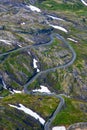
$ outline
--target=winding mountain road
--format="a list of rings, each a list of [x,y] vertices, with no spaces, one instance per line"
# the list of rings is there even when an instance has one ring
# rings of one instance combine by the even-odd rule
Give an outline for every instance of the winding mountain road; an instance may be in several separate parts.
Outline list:
[[[71,65],[72,65],[76,58],[76,54],[72,47],[71,46],[63,37],[58,34],[53,34],[50,36],[51,40],[51,41],[47,43],[39,45],[31,45],[24,47],[16,49],[13,50],[2,54],[0,54],[0,57],[10,54],[15,52],[20,51],[25,49],[26,51],[26,49],[35,47],[35,48],[40,46],[44,46],[52,44],[52,43],[54,39],[54,37],[55,37],[61,40],[70,50],[72,54],[72,58],[71,61],[70,61],[67,63],[63,65],[54,67],[55,68],[50,68],[46,70],[42,71],[41,71],[34,76],[30,81],[29,79],[29,83],[28,81],[24,86],[24,89],[23,89],[25,93],[30,94],[34,94],[35,96],[35,93],[31,93],[31,92],[27,90],[29,89],[27,89],[30,84],[41,75],[45,73],[52,72],[50,71],[55,71],[57,69],[62,69],[66,68]],[[63,97],[54,93],[49,94],[45,93],[41,93],[41,95],[47,95],[54,96],[60,100],[60,102],[57,108],[53,114],[52,115],[50,119],[49,117],[49,120],[45,123],[44,128],[44,130],[51,130],[51,124],[55,118],[56,116],[61,110],[65,103],[63,98],[61,98]],[[39,94],[37,93],[36,93],[37,95]]]
[[[41,75],[45,73],[52,72],[50,71],[55,71],[57,69],[62,69],[66,68],[71,65],[72,65],[76,58],[76,54],[72,47],[71,46],[63,37],[58,34],[54,34],[52,35],[51,36],[51,41],[48,43],[47,44],[39,45],[38,46],[48,45],[49,43],[49,45],[53,42],[53,38],[56,37],[62,41],[70,50],[72,54],[72,58],[71,61],[70,61],[66,64],[59,66],[55,66],[57,67],[46,69],[48,70],[41,71],[34,76],[30,81],[29,79],[29,83],[28,81],[24,86],[24,92],[27,93],[28,93],[27,87],[36,79]],[[37,48],[37,45],[36,46]],[[34,47],[35,47],[35,46],[34,45]]]
[[[60,95],[55,95],[56,98],[60,99],[60,102],[57,108],[49,120],[45,123],[44,128],[44,130],[51,130],[51,124],[55,118],[57,114],[61,111],[62,107],[65,105],[65,101],[64,100]]]

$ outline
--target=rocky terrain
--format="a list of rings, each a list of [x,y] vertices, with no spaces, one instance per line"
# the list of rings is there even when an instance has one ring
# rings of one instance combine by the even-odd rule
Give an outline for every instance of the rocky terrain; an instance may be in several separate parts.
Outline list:
[[[41,130],[45,129],[45,124],[41,124],[39,119],[35,119],[24,111],[20,109],[20,104],[24,104],[25,109],[30,109],[37,114],[42,117],[45,122],[51,120],[55,112],[57,112],[55,119],[50,124],[50,130],[55,126],[63,126],[67,128],[71,125],[75,123],[83,122],[87,122],[87,85],[87,15],[87,11],[86,0],[82,1],[78,0],[19,0],[0,0],[0,130]],[[58,113],[59,108],[59,99],[62,104],[62,100],[56,95],[61,95],[65,102],[60,106],[64,108]],[[82,126],[77,129],[84,129]],[[11,108],[12,104],[15,108]],[[73,130],[78,128],[72,128]],[[46,125],[46,129],[48,129]]]

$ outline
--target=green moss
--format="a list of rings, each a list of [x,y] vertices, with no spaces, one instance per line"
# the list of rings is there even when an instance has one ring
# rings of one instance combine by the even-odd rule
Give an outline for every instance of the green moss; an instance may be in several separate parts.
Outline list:
[[[28,86],[28,89],[31,90],[36,89],[34,88],[39,88],[40,85],[38,81],[36,79],[33,83]]]
[[[47,118],[54,112],[56,107],[58,106],[59,100],[57,98],[48,96],[37,96],[33,95],[35,96],[32,95],[32,96],[24,94],[14,94],[16,95],[5,97],[6,98],[2,99],[1,103],[4,107],[5,106],[9,107],[6,105],[10,104],[14,104],[17,105],[15,104],[20,103],[26,106],[27,107],[28,107],[34,111],[35,111],[41,115],[43,116],[41,117]]]
[[[33,68],[31,65],[32,60],[30,56],[27,54],[23,52],[17,52],[10,54],[7,58],[7,60],[6,58],[2,64],[0,64],[0,69],[7,72],[8,74],[13,76],[14,78],[20,82],[25,83],[26,83],[27,80],[32,77],[33,73],[34,73]]]
[[[82,122],[86,122],[87,120],[87,115],[86,117],[87,113],[82,112],[79,107],[75,107],[75,104],[73,102],[73,99],[71,99],[65,98],[65,100],[66,106],[64,110],[63,110],[58,114],[53,122],[53,125],[63,125],[68,126],[75,123]],[[78,102],[79,101],[75,101],[74,99],[74,102]]]
[[[2,127],[7,129],[5,130],[10,130],[20,128],[20,129],[25,128],[27,130],[41,130],[43,129],[38,122],[28,115],[23,112],[9,106],[8,104],[11,104],[16,105],[20,103],[24,105],[25,107],[29,108],[37,113],[46,120],[47,119],[48,119],[55,110],[59,103],[59,100],[57,98],[48,96],[42,96],[22,94],[13,94],[15,95],[10,95],[1,100],[0,101],[0,126],[2,126]]]
[[[78,2],[74,3],[76,4],[67,2],[66,3],[62,2],[58,2],[53,0],[48,1],[50,0],[47,0],[43,1],[41,4],[40,2],[40,6],[37,2],[37,6],[39,6],[44,9],[52,10],[56,10],[67,11],[77,11],[78,12],[80,10],[86,10],[86,6],[85,8],[82,3]]]
[[[9,95],[11,93],[7,90],[4,89],[0,91],[0,96],[4,97]]]
[[[83,41],[80,42],[82,43],[77,42],[79,43],[74,43],[69,41],[69,45],[70,43],[71,45],[74,49],[74,50],[76,53],[76,59],[74,63],[75,66],[80,70],[84,68],[84,61],[86,60],[87,54],[87,43],[86,43]]]

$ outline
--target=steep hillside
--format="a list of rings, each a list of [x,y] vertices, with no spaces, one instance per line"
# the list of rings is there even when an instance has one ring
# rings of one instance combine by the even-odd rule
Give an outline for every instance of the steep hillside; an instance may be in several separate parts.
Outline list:
[[[87,111],[86,112],[87,104],[87,43],[87,11],[86,0],[23,0],[0,0],[0,128],[4,130],[44,130],[42,129],[48,130],[54,126],[58,126],[63,125],[67,128],[69,125],[80,122],[87,122],[87,117],[86,119]],[[35,112],[37,118],[34,117],[27,112],[31,111],[31,113]],[[43,123],[39,120],[42,119]],[[56,117],[54,116],[56,112]]]

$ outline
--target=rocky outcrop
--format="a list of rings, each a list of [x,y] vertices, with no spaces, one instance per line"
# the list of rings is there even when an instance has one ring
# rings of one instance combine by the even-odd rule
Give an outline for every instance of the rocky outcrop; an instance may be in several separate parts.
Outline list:
[[[15,4],[22,3],[26,3],[35,4],[35,2],[37,2],[37,0],[2,0],[4,1],[0,0],[0,3],[8,3]],[[38,2],[42,2],[40,1],[38,1]]]
[[[80,122],[82,123],[77,123],[70,126],[69,126],[67,130],[87,130],[87,122]]]
[[[32,4],[36,4],[34,3],[38,0],[30,0],[28,1]]]
[[[21,2],[20,3],[25,1],[23,0],[2,0],[4,1],[0,0],[0,2],[7,2],[5,3],[10,2],[15,3],[19,2],[17,3]]]

